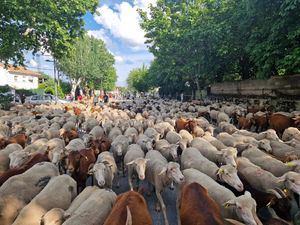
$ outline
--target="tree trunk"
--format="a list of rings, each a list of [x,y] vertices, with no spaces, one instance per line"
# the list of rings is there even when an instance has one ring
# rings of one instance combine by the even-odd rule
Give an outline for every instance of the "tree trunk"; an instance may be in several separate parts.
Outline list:
[[[72,89],[71,90],[71,94],[75,99],[76,95],[75,97],[77,87],[79,86],[81,82],[81,78],[77,79],[79,80],[72,79],[71,82]]]

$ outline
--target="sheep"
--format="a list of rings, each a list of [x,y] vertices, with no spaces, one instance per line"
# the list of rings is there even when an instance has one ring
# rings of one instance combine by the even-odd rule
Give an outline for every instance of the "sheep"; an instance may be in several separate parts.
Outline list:
[[[210,161],[205,157],[195,148],[190,147],[183,151],[181,158],[181,165],[183,169],[193,168],[199,170],[199,171],[204,173],[209,176],[213,179],[220,182],[227,183],[234,188],[239,191],[243,191],[243,185],[239,178],[237,174],[237,170],[231,165],[223,165],[219,168],[217,165]]]
[[[207,190],[209,195],[219,206],[221,210],[221,213],[224,218],[228,218],[238,220],[250,225],[262,225],[261,221],[258,218],[256,214],[256,201],[252,198],[250,193],[247,190],[242,196],[236,197],[230,190],[219,184],[211,178],[205,174],[197,170],[190,168],[192,169],[187,169],[183,170],[183,174],[185,178],[186,182],[184,183],[189,184],[195,182],[200,184]]]
[[[153,146],[154,140],[143,134],[140,134],[137,139],[136,144],[140,145],[140,146],[145,153],[151,150],[153,150]]]
[[[68,151],[79,151],[83,149],[85,149],[85,145],[82,139],[78,138],[71,140],[67,146],[64,148]]]
[[[229,117],[226,113],[222,112],[219,112],[217,115],[217,123],[220,124],[222,122],[228,122],[229,123],[230,122],[230,118]]]
[[[168,161],[178,161],[178,155],[177,150],[179,146],[178,144],[169,144],[167,140],[163,139],[161,139],[155,143],[155,149],[159,151]]]
[[[233,125],[228,122],[222,122],[218,124],[218,126],[221,130],[223,132],[227,132],[225,133],[232,134],[234,133],[239,130]]]
[[[237,151],[236,149],[232,147],[228,147],[220,151],[216,150],[218,149],[209,143],[209,142],[202,138],[195,138],[191,143],[191,147],[195,147],[200,153],[211,161],[216,163],[219,164],[226,164],[231,165],[236,168],[236,163]]]
[[[128,182],[131,190],[133,190],[132,177],[135,176],[140,180],[144,180],[145,178],[145,176],[146,164],[148,160],[143,157],[145,157],[145,153],[144,152],[139,145],[135,144],[131,144],[133,145],[129,145],[127,152],[124,157],[124,163],[127,167],[128,175]]]
[[[0,214],[2,215],[0,218],[0,225],[11,225],[21,209],[35,197],[47,184],[51,177],[58,176],[59,172],[55,165],[51,163],[47,162],[43,162],[35,165],[25,172],[19,175],[16,175],[8,179],[0,188]]]
[[[153,140],[158,141],[160,137],[161,136],[159,132],[156,131],[156,129],[150,127],[146,129],[144,133],[144,135],[145,135]]]
[[[64,140],[58,138],[54,138],[50,140],[49,140],[46,144],[48,151],[50,151],[56,148],[60,148],[63,149],[65,148],[65,144]]]
[[[29,159],[30,155],[30,154],[22,149],[23,150],[17,151],[15,151],[9,154],[9,156],[8,156],[10,161],[9,166],[10,169],[13,169],[21,166]]]
[[[299,141],[300,141],[300,132],[298,128],[292,127],[288,127],[290,128],[285,129],[282,136],[282,140],[285,141],[289,141],[293,139],[295,139]]]
[[[281,190],[285,188],[298,194],[300,194],[300,174],[292,171],[287,172],[283,176],[279,177],[275,177],[272,173],[262,169],[254,164],[248,159],[244,157],[239,157],[237,161],[239,174],[254,188],[257,190],[267,193],[278,193],[275,189],[281,189]],[[277,194],[278,197],[281,194]]]
[[[161,122],[159,123],[158,123],[154,125],[154,129],[160,134],[160,137],[166,137],[164,136],[168,133],[167,132],[171,131],[175,131],[174,127],[169,123],[167,122]]]
[[[63,223],[70,215],[66,214],[65,211],[65,210],[58,208],[53,208],[47,212],[41,217],[40,224],[43,225],[62,225]]]
[[[269,153],[273,155],[277,158],[283,162],[287,162],[293,160],[299,159],[300,157],[300,151],[297,151],[297,149],[285,143],[280,142],[276,141],[270,141],[270,144],[272,149]]]
[[[49,140],[55,138],[59,138],[60,136],[60,131],[57,129],[53,128],[49,128],[49,129],[42,133],[43,136]]]
[[[202,138],[206,140],[220,151],[220,150],[225,148],[228,146],[226,146],[220,141],[216,138],[212,136],[213,135],[209,132],[205,132],[205,134]]]
[[[98,187],[88,187],[79,195],[75,199],[68,210],[65,212],[70,214],[70,217],[62,224],[67,225],[80,225],[84,224],[86,225],[103,224],[105,220],[109,214],[116,199],[116,195],[114,192],[103,189],[99,189]],[[89,196],[84,193],[86,189],[90,192]],[[78,204],[77,199],[83,201]],[[76,204],[77,208],[73,208],[73,204]],[[84,194],[85,199],[80,195]],[[89,191],[90,188],[93,191]],[[69,210],[72,208],[72,211]]]
[[[98,139],[104,136],[105,134],[104,135],[104,130],[103,128],[99,126],[95,126],[89,133],[89,134],[92,138],[92,140]]]
[[[267,129],[269,130],[260,133],[254,138],[258,140],[266,139],[275,141],[280,141],[281,143],[281,141],[277,134],[275,130],[271,129]]]
[[[124,174],[124,166],[123,159],[127,151],[127,149],[129,145],[129,141],[128,137],[127,137],[123,135],[120,135],[115,138],[116,139],[112,142],[111,147],[111,152],[112,152],[115,159],[117,163],[119,163],[123,172],[123,176]]]
[[[145,158],[149,160],[147,163],[146,168],[146,180],[152,184],[155,188],[156,195],[162,209],[164,218],[165,225],[169,225],[166,212],[166,207],[163,201],[161,194],[164,188],[171,184],[174,180],[174,182],[179,184],[183,182],[184,178],[179,168],[179,164],[174,162],[168,162],[158,151],[152,150],[147,153]]]
[[[292,168],[262,151],[260,150],[256,147],[249,144],[249,146],[243,151],[241,155],[244,157],[248,158],[251,162],[265,170],[270,172],[277,177],[284,175],[287,172],[292,170]]]
[[[143,127],[143,122],[142,121],[134,120],[133,122],[133,126],[137,131],[139,134],[144,132],[142,131],[144,130]]]
[[[110,152],[103,152],[99,154],[96,162],[89,171],[88,173],[92,175],[94,180],[100,188],[102,188],[106,187],[111,189],[113,180],[117,172],[117,166],[113,156]]]
[[[176,144],[180,142],[182,138],[181,135],[174,131],[169,131],[166,135],[166,140],[171,144]]]
[[[6,138],[11,136],[11,128],[8,126],[4,124],[1,124],[0,122],[0,138]]]
[[[60,130],[60,134],[61,136],[64,132],[74,130],[74,131],[78,130],[76,128],[76,124],[74,122],[70,121],[69,121],[65,123],[64,124]]]
[[[120,128],[116,126],[114,127],[113,127],[109,133],[108,138],[113,141],[117,136],[122,135],[122,132]]]
[[[89,133],[94,127],[99,125],[99,123],[96,119],[90,118],[88,119],[83,123],[82,124],[81,126],[83,130],[87,133]]]
[[[8,155],[16,151],[20,151],[23,150],[22,146],[18,144],[8,144],[4,149],[0,151],[0,173],[4,172],[9,169],[10,160]]]
[[[130,142],[130,144],[136,143],[137,137],[138,137],[138,133],[137,129],[133,127],[129,127],[129,129],[128,127],[124,133],[125,136],[129,138]]]
[[[76,182],[70,176],[66,175],[60,175],[52,178],[43,190],[33,198],[31,202],[22,209],[13,224],[14,225],[39,225],[42,216],[49,210],[53,208],[60,208],[66,210],[70,205],[72,201],[76,196],[77,192],[76,188],[77,186]],[[57,194],[57,189],[59,191]]]
[[[211,122],[216,121],[217,121],[218,116],[219,112],[219,111],[214,110],[210,110],[209,114],[210,116]]]

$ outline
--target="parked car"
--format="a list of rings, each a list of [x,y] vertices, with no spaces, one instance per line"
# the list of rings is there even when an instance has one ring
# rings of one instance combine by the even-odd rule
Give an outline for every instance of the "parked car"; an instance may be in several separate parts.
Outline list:
[[[49,94],[46,94],[42,95],[36,95],[30,96],[26,98],[25,103],[34,104],[46,104],[58,102],[59,103],[68,103],[68,101],[67,100],[63,100],[55,97],[55,96]]]

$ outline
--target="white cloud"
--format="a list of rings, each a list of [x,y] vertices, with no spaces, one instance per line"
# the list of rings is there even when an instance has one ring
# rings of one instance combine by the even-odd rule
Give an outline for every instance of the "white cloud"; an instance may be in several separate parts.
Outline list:
[[[140,17],[137,11],[138,8],[142,8],[145,11],[150,3],[155,4],[157,0],[134,0],[133,5],[132,5],[125,1],[119,4],[115,4],[113,9],[106,5],[101,6],[97,9],[101,16],[95,14],[94,17],[95,21],[103,26],[107,30],[116,38],[120,39],[129,46],[132,50],[137,51],[146,49],[144,42],[145,42],[145,36],[144,38],[145,33],[140,26]]]
[[[35,67],[39,64],[33,59],[32,58],[29,62],[30,66]]]
[[[125,61],[124,60],[122,56],[114,56],[115,60],[117,63],[121,63]]]
[[[90,36],[93,36],[94,38],[103,40],[106,45],[110,45],[112,44],[110,39],[107,35],[105,30],[103,29],[99,29],[101,30],[88,30],[87,34]]]

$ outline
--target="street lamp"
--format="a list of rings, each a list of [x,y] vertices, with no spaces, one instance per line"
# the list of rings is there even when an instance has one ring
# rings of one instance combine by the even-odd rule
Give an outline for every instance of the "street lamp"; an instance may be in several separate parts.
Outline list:
[[[57,103],[58,95],[57,81],[56,74],[56,62],[55,57],[53,60],[49,60],[49,59],[45,61],[49,62],[53,62],[54,72],[54,77],[55,91],[55,103]]]

